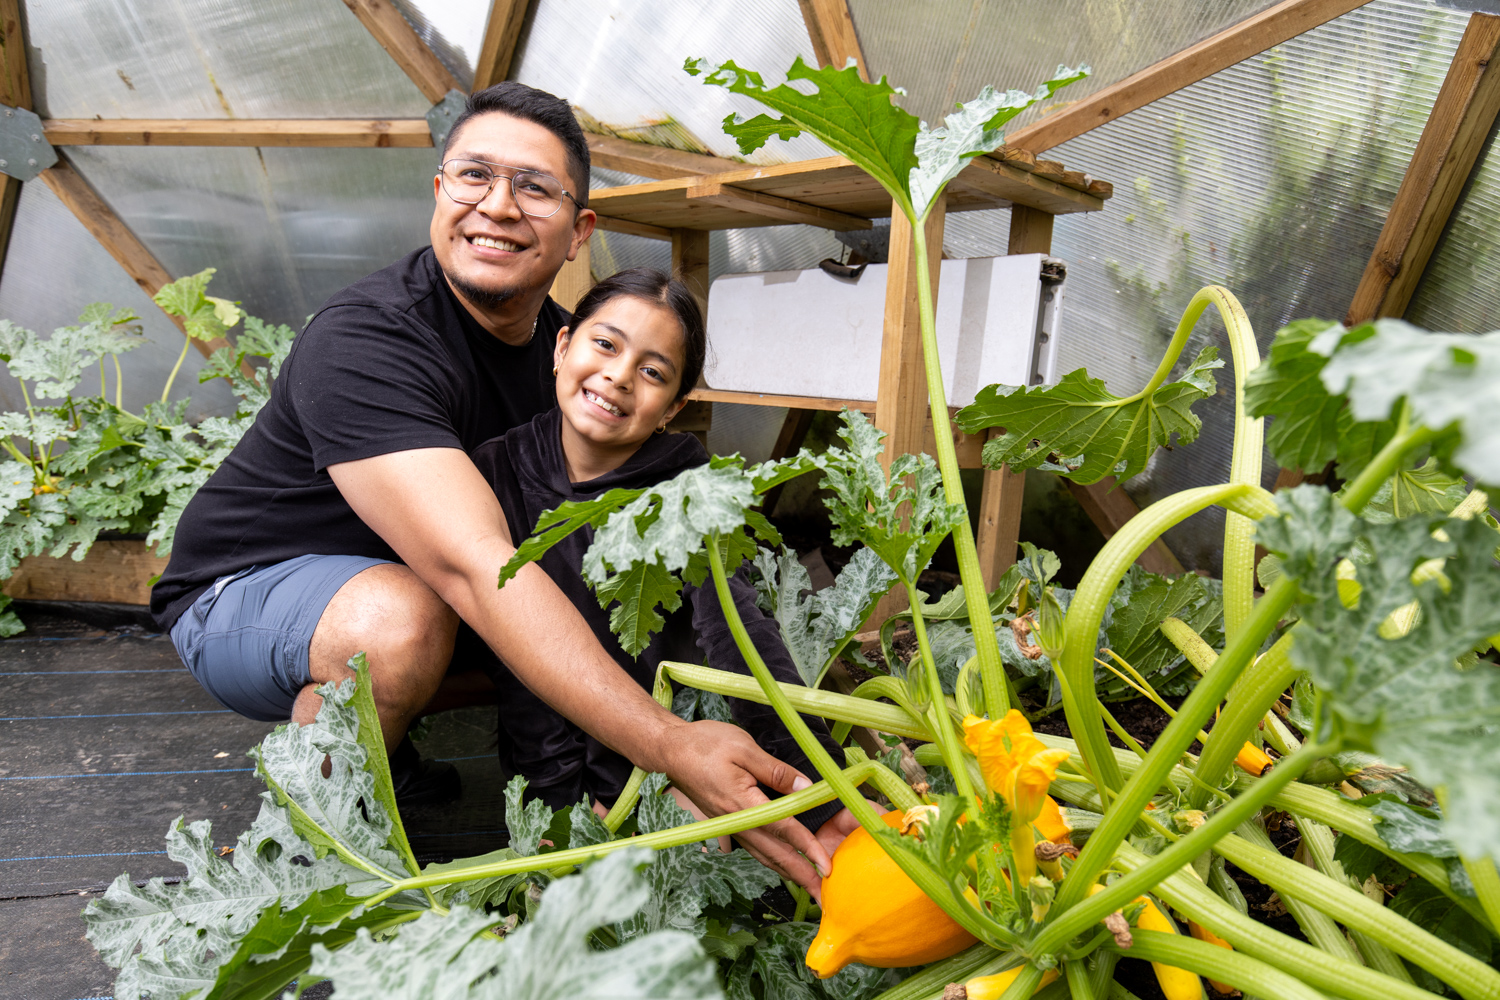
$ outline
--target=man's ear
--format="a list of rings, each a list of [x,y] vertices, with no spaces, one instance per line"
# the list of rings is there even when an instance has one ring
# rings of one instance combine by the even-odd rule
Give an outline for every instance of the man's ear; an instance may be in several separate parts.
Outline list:
[[[587,242],[596,226],[597,218],[597,213],[590,209],[579,209],[573,224],[573,234],[567,260],[571,261],[575,259],[582,245]]]
[[[564,326],[558,332],[554,349],[554,367],[560,367],[571,339],[571,332],[570,327]]]

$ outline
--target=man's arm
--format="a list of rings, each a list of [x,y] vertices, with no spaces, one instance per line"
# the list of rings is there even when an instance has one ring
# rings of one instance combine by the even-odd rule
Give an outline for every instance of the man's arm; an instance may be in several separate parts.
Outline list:
[[[528,565],[502,589],[497,588],[498,570],[514,552],[499,502],[470,459],[460,449],[428,447],[328,466],[328,473],[356,514],[388,543],[401,559],[476,631],[526,686],[573,722],[644,769],[665,773],[711,816],[765,803],[757,781],[785,793],[806,786],[807,778],[763,752],[742,729],[717,722],[686,723],[658,704],[609,657],[577,610],[536,564]],[[817,893],[820,873],[830,870],[830,853],[799,823],[790,819],[739,835],[744,844],[759,860]]]

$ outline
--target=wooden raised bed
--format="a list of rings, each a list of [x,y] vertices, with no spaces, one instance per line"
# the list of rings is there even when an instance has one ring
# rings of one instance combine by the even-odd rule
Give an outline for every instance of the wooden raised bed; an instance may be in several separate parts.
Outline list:
[[[154,554],[143,540],[104,539],[95,542],[83,560],[37,556],[25,558],[0,590],[10,598],[24,600],[82,602],[148,606],[150,598],[150,581],[165,569],[169,559]]]

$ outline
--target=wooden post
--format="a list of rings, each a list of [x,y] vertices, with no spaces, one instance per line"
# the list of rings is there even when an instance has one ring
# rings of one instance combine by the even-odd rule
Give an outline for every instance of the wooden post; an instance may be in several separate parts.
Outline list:
[[[32,99],[26,55],[25,35],[21,21],[20,0],[0,0],[0,64],[0,104],[28,110],[32,110]],[[0,193],[0,270],[3,266],[22,185],[20,181],[8,176],[0,176],[4,188]]]
[[[1062,481],[1107,539],[1111,538],[1121,527],[1139,512],[1138,506],[1117,484],[1115,477],[1107,476],[1096,483],[1085,486],[1063,477]],[[1159,537],[1135,561],[1151,572],[1168,575],[1182,574],[1186,570]]]
[[[706,230],[674,229],[672,233],[671,262],[674,276],[685,283],[697,299],[706,318],[709,278],[710,244],[710,232]]]
[[[983,475],[976,544],[981,568],[987,589],[995,587],[1006,570],[1015,563],[1025,484],[1025,471],[1013,472],[1006,465],[998,470],[986,470]],[[1008,254],[1050,253],[1054,215],[1017,204],[1011,209]]]
[[[923,357],[918,298],[914,230],[902,211],[893,205],[883,333],[874,425],[886,433],[882,463],[888,471],[897,455],[920,452],[925,444],[927,419],[930,411]],[[940,197],[930,213],[925,226],[931,287],[934,305],[938,297],[946,198]],[[898,586],[880,600],[866,627],[877,626],[909,605],[905,591]]]
[[[869,75],[852,20],[847,0],[798,0],[814,52],[814,56],[820,66],[831,66],[837,69],[843,68],[851,57],[855,60],[861,78],[868,81]]]
[[[555,278],[549,293],[552,299],[565,309],[571,312],[582,297],[592,286],[590,242],[585,241],[580,247],[575,258],[565,263]]]

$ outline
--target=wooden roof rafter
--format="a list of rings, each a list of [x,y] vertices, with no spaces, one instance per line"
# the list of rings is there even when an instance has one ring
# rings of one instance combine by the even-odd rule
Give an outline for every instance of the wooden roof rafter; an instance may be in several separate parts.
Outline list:
[[[854,60],[861,78],[868,83],[870,76],[846,0],[799,0],[802,15],[818,65],[844,68],[850,59]]]

